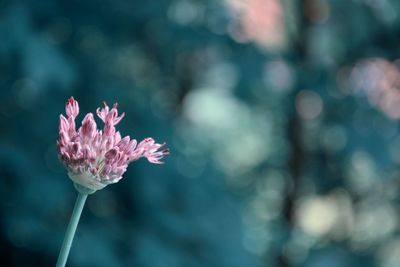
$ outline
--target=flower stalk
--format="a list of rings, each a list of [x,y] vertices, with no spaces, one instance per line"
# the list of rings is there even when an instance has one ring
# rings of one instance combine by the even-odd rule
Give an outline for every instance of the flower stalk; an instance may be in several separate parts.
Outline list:
[[[83,193],[79,192],[77,197],[73,211],[66,232],[61,249],[59,255],[57,262],[56,267],[64,267],[66,264],[71,246],[81,214],[88,194]]]

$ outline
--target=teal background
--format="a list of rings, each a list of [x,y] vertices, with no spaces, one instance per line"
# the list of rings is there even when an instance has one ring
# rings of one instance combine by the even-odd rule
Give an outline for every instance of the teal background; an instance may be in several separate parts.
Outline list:
[[[278,0],[214,1],[210,0],[104,1],[28,1],[0,1],[0,266],[54,266],[77,193],[57,157],[58,115],[64,112],[66,100],[73,95],[79,102],[81,111],[78,121],[88,112],[92,112],[106,100],[108,104],[117,103],[126,116],[118,126],[121,133],[140,140],[149,136],[166,143],[171,152],[163,165],[152,165],[143,159],[130,165],[122,181],[90,196],[83,212],[67,266],[206,267],[347,267],[400,267],[400,244],[398,220],[400,145],[398,121],[400,117],[400,72],[399,68],[400,18],[400,2],[393,0],[316,0],[298,1]]]

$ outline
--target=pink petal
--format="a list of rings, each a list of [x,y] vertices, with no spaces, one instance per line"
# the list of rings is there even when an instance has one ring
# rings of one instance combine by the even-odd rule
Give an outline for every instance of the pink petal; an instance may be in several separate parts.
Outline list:
[[[82,122],[82,126],[80,130],[81,135],[83,139],[92,139],[95,137],[97,130],[97,126],[92,113],[88,113],[85,117]]]
[[[79,113],[79,106],[77,101],[71,96],[70,99],[67,100],[66,107],[66,113],[68,117],[72,117],[75,118]]]

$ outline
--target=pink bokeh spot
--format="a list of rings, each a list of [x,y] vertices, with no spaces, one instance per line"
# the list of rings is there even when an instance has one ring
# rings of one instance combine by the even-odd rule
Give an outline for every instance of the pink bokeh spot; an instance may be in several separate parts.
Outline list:
[[[161,158],[169,154],[169,149],[161,149],[165,144],[156,143],[153,138],[146,138],[138,144],[136,140],[132,139],[128,136],[122,138],[120,132],[117,131],[115,127],[121,120],[125,116],[125,112],[118,116],[117,103],[110,109],[105,102],[103,107],[96,110],[97,116],[103,121],[104,125],[103,130],[99,130],[92,113],[88,113],[84,118],[82,122],[82,126],[76,131],[75,119],[79,113],[79,106],[77,101],[72,97],[66,102],[66,113],[67,117],[60,115],[59,133],[57,144],[60,159],[68,170],[69,177],[81,188],[85,188],[91,193],[103,188],[109,184],[118,182],[122,177],[130,163],[144,157],[150,162],[156,164],[162,164]]]

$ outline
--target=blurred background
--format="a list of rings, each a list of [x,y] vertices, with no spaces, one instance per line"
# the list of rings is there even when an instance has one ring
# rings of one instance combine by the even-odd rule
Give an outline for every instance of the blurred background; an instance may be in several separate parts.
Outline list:
[[[57,157],[58,114],[64,113],[65,102],[72,95],[80,102],[81,114],[94,111],[104,100],[110,104],[117,102],[126,116],[119,126],[120,133],[140,139],[150,136],[167,144],[171,151],[165,165],[155,166],[143,160],[132,164],[120,182],[90,196],[84,210],[69,258],[68,266],[215,267],[396,267],[400,266],[399,189],[400,140],[398,122],[400,114],[400,2],[396,0],[201,0],[5,1],[0,2],[0,266],[54,266],[77,193]]]

